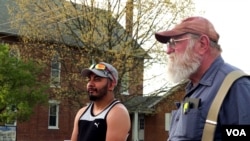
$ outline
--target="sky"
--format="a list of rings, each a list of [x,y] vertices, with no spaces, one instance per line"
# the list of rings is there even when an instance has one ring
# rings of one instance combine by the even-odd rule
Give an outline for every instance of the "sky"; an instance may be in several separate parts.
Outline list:
[[[248,44],[250,41],[250,15],[249,17],[250,9],[250,0],[237,0],[239,1],[231,0],[195,0],[195,3],[197,11],[197,16],[202,16],[206,18],[212,22],[215,28],[220,35],[219,43],[223,49],[222,56],[225,61],[233,65],[242,69],[248,73],[250,73],[250,45]],[[148,83],[144,84],[144,94],[147,94],[161,87],[167,80],[165,73],[166,73],[166,66],[156,64],[153,68],[146,70],[145,72],[146,77],[150,77],[151,74],[159,75],[160,77],[156,78],[155,80]],[[205,12],[202,14],[198,14],[201,10]]]
[[[237,0],[239,1],[231,0],[196,0],[196,9],[202,9],[206,12],[203,16],[210,20],[214,25],[215,28],[220,35],[219,43],[223,49],[222,56],[226,62],[230,63],[250,73],[250,46],[248,40],[250,40],[248,32],[250,32],[250,20],[249,16],[250,10],[250,6],[249,8],[250,1],[246,0]]]

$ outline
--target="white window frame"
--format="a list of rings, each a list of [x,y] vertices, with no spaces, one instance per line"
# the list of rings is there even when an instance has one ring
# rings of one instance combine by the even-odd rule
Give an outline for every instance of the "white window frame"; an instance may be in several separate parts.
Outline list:
[[[51,61],[51,77],[50,86],[53,87],[60,87],[60,83],[61,67],[61,63],[59,57],[59,55],[57,54],[55,55],[54,55]]]
[[[51,100],[49,101],[49,105],[48,120],[48,129],[59,129],[59,106],[60,102],[56,100]],[[51,115],[51,106],[56,106],[55,109],[56,107],[55,115]],[[55,116],[55,125],[50,125],[51,116]]]

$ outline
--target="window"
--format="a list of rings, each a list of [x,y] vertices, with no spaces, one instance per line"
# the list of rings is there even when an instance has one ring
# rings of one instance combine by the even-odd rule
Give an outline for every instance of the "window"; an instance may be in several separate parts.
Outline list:
[[[145,128],[145,126],[144,128],[145,124],[144,115],[139,115],[139,129],[141,129],[141,130]]]
[[[16,126],[0,126],[0,141],[16,141]]]
[[[170,127],[171,115],[171,113],[165,113],[165,131],[169,131]]]
[[[61,103],[55,100],[50,100],[49,103],[49,115],[48,120],[49,118],[48,123],[48,128],[51,129],[59,129],[59,125],[58,127],[59,121],[59,104]]]
[[[122,89],[121,87],[122,91],[121,89],[121,94],[125,95],[129,95],[129,73],[127,72],[125,72],[122,79],[121,85]]]
[[[51,87],[60,87],[60,76],[61,68],[61,64],[59,60],[59,56],[58,54],[56,55],[52,58],[51,65]]]

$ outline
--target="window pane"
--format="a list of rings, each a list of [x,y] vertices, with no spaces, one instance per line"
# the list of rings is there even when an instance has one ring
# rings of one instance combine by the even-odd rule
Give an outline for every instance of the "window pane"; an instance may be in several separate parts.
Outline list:
[[[59,77],[59,70],[52,69],[52,77]]]
[[[59,62],[57,61],[52,61],[51,66],[52,64],[51,68],[52,66],[52,69],[59,69]]]
[[[50,116],[49,125],[50,126],[56,126],[56,116]]]
[[[144,129],[145,122],[144,117],[145,116],[141,115],[139,117],[139,129]]]
[[[57,111],[57,107],[56,109],[57,106],[55,105],[51,105],[50,108],[50,115],[51,115],[55,116]]]
[[[52,58],[51,65],[51,86],[54,87],[60,86],[60,70],[61,72],[60,67],[61,65],[59,60],[59,56],[57,55],[56,55]]]
[[[58,117],[57,112],[58,112],[57,109],[57,105],[53,104],[50,105],[49,118],[49,126],[57,126],[57,120],[56,122],[57,119],[57,115]]]

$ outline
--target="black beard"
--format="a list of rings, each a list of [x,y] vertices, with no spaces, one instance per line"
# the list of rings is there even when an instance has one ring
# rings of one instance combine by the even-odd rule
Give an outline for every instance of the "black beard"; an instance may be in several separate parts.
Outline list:
[[[91,95],[93,94],[89,93],[89,100],[93,101],[97,101],[102,99],[107,93],[108,89],[108,82],[104,87],[96,91],[96,92],[100,94],[98,95]]]

